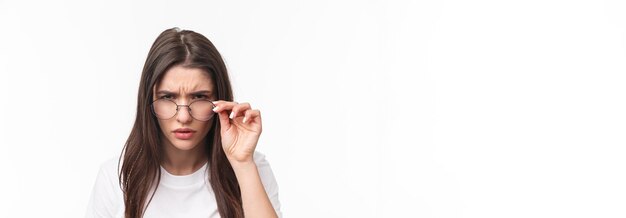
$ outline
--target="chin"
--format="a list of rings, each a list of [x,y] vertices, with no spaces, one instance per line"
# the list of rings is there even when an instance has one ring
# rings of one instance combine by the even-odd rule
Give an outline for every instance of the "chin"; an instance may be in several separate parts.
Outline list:
[[[174,141],[176,142],[172,143],[175,148],[180,150],[184,150],[185,151],[194,149],[198,144],[198,142],[184,141]]]

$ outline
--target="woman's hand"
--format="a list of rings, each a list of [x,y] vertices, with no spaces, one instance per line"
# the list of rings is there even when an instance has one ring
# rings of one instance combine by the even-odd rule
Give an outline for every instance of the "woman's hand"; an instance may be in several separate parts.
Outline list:
[[[216,106],[213,110],[218,114],[221,128],[221,138],[223,149],[231,164],[248,163],[253,163],[253,154],[262,130],[260,110],[253,110],[249,104],[224,101],[217,101],[213,102]]]

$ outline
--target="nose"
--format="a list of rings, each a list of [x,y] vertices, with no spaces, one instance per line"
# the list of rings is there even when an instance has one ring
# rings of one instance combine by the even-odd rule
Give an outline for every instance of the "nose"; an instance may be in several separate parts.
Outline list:
[[[177,121],[181,123],[187,123],[191,121],[192,119],[190,112],[190,108],[186,105],[181,105],[178,107],[177,116]]]

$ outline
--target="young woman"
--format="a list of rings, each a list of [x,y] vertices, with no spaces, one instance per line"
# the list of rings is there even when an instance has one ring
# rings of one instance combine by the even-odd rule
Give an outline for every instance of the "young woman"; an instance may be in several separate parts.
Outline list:
[[[262,128],[260,111],[252,108],[250,104],[234,102],[231,85],[223,59],[213,44],[204,36],[195,32],[173,28],[161,33],[151,47],[143,69],[139,87],[136,120],[119,159],[110,160],[102,165],[88,206],[87,217],[124,217],[129,218],[152,217],[281,217],[277,184],[269,164],[262,153],[255,151]]]

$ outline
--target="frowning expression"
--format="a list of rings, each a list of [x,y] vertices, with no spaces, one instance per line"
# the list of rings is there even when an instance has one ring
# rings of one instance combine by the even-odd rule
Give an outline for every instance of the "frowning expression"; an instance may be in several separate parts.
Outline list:
[[[194,101],[205,100],[215,100],[215,96],[213,82],[210,76],[205,70],[197,68],[190,68],[177,65],[170,68],[163,76],[160,82],[154,88],[154,92],[153,101],[160,99],[170,100],[179,105],[189,105],[192,103],[200,105]],[[197,147],[205,138],[211,127],[212,120],[216,119],[214,115],[207,121],[198,120],[198,116],[193,117],[187,106],[179,106],[178,110],[173,117],[166,119],[157,119],[163,135],[162,142],[164,146],[181,150],[191,150]],[[172,108],[176,107],[173,103]]]

